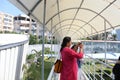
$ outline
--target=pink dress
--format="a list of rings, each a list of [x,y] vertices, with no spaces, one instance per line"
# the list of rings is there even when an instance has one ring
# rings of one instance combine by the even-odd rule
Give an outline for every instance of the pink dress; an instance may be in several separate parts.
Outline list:
[[[66,47],[61,51],[62,59],[62,65],[63,63],[60,77],[60,80],[77,80],[77,74],[78,68],[77,63],[77,59],[79,59],[83,58],[83,53],[79,53],[79,54],[72,50],[72,49]]]

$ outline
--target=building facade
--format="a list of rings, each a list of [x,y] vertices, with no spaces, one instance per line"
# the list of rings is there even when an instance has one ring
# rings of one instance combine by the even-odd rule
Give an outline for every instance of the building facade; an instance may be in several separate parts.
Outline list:
[[[24,15],[20,14],[20,15],[14,17],[14,28],[15,26],[14,30],[15,32],[20,33],[27,34],[31,34],[36,35],[36,28],[37,26],[35,21],[26,15]]]
[[[13,17],[13,16],[9,14],[0,12],[0,31],[5,32],[5,31],[10,32],[12,32],[14,28],[13,20],[14,22]]]

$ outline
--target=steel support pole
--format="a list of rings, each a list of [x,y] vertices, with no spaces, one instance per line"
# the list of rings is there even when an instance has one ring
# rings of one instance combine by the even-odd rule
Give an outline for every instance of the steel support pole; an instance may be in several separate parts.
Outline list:
[[[92,39],[91,46],[91,50],[92,54],[91,52],[91,56],[93,59],[93,53],[94,55],[93,48],[94,48],[93,41],[93,35],[90,36],[92,36],[91,39]],[[92,62],[93,68],[93,72],[94,70],[93,76],[93,80],[95,80],[95,61]],[[91,34],[93,34],[93,31],[91,26]]]
[[[42,46],[42,80],[44,80],[44,45],[45,41],[44,40],[45,36],[44,32],[45,34],[45,23],[46,11],[46,0],[44,0],[44,4],[43,9],[44,7],[43,12],[43,28],[42,41],[43,41]]]
[[[105,36],[104,34],[104,39],[105,47],[104,45],[105,49],[104,47],[105,51],[105,64],[107,60],[106,61],[106,57],[107,49],[106,51],[107,47],[107,43],[106,40],[107,40],[106,27],[106,21],[104,19],[104,30]]]
[[[51,18],[51,59],[52,57],[52,53],[53,41],[52,29],[53,24],[53,20]],[[52,64],[52,58],[51,60],[51,66]]]

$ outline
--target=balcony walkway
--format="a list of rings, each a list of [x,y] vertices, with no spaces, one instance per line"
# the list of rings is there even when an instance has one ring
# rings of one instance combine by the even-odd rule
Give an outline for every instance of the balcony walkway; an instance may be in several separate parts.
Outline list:
[[[109,65],[109,59],[110,61],[112,57],[106,58],[108,57],[107,54],[112,54],[114,55],[110,55],[113,56],[115,60],[119,56],[115,53],[119,54],[120,52],[120,45],[116,45],[120,42],[117,43],[117,41],[113,42],[107,42],[109,32],[115,31],[115,29],[120,27],[120,0],[9,0],[9,1],[26,14],[35,19],[37,24],[39,25],[36,26],[39,33],[39,27],[42,27],[42,38],[43,42],[42,47],[42,79],[40,80],[44,80],[44,45],[45,31],[48,31],[50,34],[51,40],[54,36],[60,43],[65,36],[69,36],[73,39],[72,40],[88,39],[92,40],[97,38],[98,39],[103,41],[99,43],[103,45],[104,46],[98,47],[101,45],[97,44],[94,44],[93,41],[84,44],[87,46],[85,54],[84,63],[82,69],[85,74],[81,74],[84,75],[88,75],[86,76],[90,79],[88,80],[106,80],[106,76],[108,79],[109,80],[113,80],[114,78],[113,74],[107,70],[106,72],[106,69],[112,70],[112,67],[110,63]],[[49,77],[48,76],[49,80],[58,80],[53,72],[53,70],[51,70]],[[94,54],[101,53],[101,51],[104,55],[103,54],[101,58],[94,57],[93,53]],[[22,47],[16,46],[20,48],[19,53],[23,48],[23,44]],[[111,35],[115,37],[116,35],[111,33]],[[87,55],[87,53],[91,54],[92,55]],[[94,48],[92,48],[96,45],[98,45]],[[32,25],[30,28],[31,31],[32,27]],[[109,43],[113,43],[114,44],[109,44]],[[4,80],[2,79],[0,79],[0,80]],[[111,49],[106,49],[109,48]],[[0,52],[1,54],[1,49]]]

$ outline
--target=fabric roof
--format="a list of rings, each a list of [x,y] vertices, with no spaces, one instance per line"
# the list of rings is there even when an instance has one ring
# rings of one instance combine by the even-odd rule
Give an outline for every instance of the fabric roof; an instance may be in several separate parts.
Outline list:
[[[86,37],[91,35],[96,34],[103,32],[104,32],[105,27],[105,25],[107,30],[111,30],[115,28],[115,27],[119,27],[120,23],[120,0],[45,0],[47,1],[46,6],[46,26],[49,31],[53,30],[52,31],[53,35],[55,35],[58,39],[62,39],[65,36],[70,36],[73,38],[71,39],[76,39]],[[8,0],[12,3],[17,7],[27,14],[28,15],[36,19],[42,24],[43,20],[43,2],[45,1],[37,0]]]

